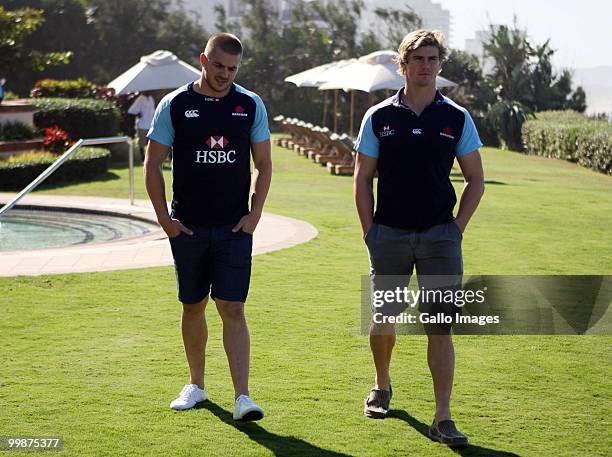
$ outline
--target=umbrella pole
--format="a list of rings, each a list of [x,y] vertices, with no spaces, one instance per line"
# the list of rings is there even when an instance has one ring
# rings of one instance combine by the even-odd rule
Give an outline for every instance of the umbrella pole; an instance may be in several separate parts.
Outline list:
[[[349,121],[350,126],[349,128],[350,136],[353,137],[354,135],[354,114],[355,94],[355,90],[351,91],[350,106],[350,123]]]
[[[327,103],[328,95],[327,91],[323,91],[323,111],[322,126],[325,127],[327,126]]]
[[[334,94],[333,117],[333,129],[336,134],[337,132],[337,114],[338,96],[338,89],[334,90]]]

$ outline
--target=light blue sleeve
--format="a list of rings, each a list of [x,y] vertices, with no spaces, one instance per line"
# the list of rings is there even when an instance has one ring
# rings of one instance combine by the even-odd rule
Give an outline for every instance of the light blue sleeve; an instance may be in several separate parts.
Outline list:
[[[358,137],[355,143],[355,150],[363,154],[377,159],[379,155],[379,141],[373,129],[372,122],[372,112],[367,112],[362,121],[362,123]]]
[[[464,112],[465,120],[460,140],[457,144],[455,150],[456,156],[459,157],[466,155],[474,151],[483,146],[483,145],[480,139],[473,120],[467,110]]]
[[[151,126],[147,134],[147,138],[169,147],[173,145],[175,133],[170,114],[170,100],[163,99],[157,107],[153,118]]]
[[[254,96],[254,98],[256,105],[255,119],[251,128],[250,133],[250,139],[251,143],[258,143],[266,140],[270,138],[270,133],[268,123],[268,119],[267,112],[265,106],[263,102],[259,96]]]

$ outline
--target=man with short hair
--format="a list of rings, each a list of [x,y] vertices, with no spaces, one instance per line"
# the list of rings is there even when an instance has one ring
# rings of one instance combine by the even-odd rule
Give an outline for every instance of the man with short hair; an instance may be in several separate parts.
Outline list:
[[[262,419],[264,411],[250,399],[248,386],[250,339],[244,312],[244,304],[248,293],[251,269],[252,235],[259,221],[270,184],[272,171],[270,137],[266,110],[259,96],[234,83],[242,55],[242,44],[236,36],[226,33],[218,33],[211,36],[200,58],[202,70],[200,79],[178,89],[164,97],[158,106],[148,135],[149,143],[145,161],[145,184],[160,224],[168,236],[174,259],[179,299],[182,303],[182,335],[191,378],[170,406],[176,410],[190,409],[207,399],[204,380],[204,367],[207,327],[204,312],[210,294],[223,321],[223,341],[228,360],[235,393],[234,419],[247,421]],[[173,195],[172,212],[168,215],[161,167],[171,148],[172,152]],[[249,209],[249,197],[251,184],[250,156],[254,163],[254,191]]]
[[[405,78],[405,85],[393,96],[368,110],[364,117],[355,147],[357,154],[355,173],[355,200],[370,258],[372,289],[376,290],[390,286],[399,286],[416,269],[420,286],[435,289],[429,283],[442,276],[451,278],[448,289],[460,287],[463,270],[461,246],[462,234],[478,205],[484,190],[483,169],[478,149],[482,144],[469,113],[436,90],[436,78],[446,53],[442,33],[435,31],[419,30],[406,35],[399,48],[399,71]],[[432,377],[436,404],[435,417],[428,433],[430,438],[450,446],[467,446],[468,440],[451,419],[450,400],[454,369],[454,351],[451,335],[451,326],[446,324],[424,324],[428,339],[428,362]],[[376,370],[375,386],[365,400],[364,415],[383,419],[388,414],[392,392],[389,370],[392,351],[396,339],[394,323],[373,318],[370,327],[370,343]],[[465,183],[457,216],[453,218],[453,209],[457,200],[449,178],[455,158],[461,169]],[[425,305],[421,302],[418,310],[431,316],[439,312],[450,314],[461,311],[453,305],[448,308],[435,303]],[[374,212],[373,178],[378,172],[376,212]],[[402,309],[391,309],[388,314],[397,315]]]

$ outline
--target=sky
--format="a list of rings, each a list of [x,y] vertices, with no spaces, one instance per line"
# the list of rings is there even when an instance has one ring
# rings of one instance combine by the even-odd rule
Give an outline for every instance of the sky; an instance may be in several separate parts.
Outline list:
[[[612,2],[607,0],[433,0],[451,13],[451,46],[461,49],[465,47],[465,39],[474,37],[474,30],[487,30],[489,23],[500,24],[512,24],[514,14],[519,26],[527,31],[534,43],[540,44],[550,37],[552,48],[558,50],[553,57],[553,63],[559,68],[589,68],[601,66],[612,66]]]

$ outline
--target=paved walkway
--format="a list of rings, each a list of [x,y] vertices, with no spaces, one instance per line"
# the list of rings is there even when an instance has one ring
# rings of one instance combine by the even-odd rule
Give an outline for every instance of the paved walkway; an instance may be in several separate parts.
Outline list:
[[[65,273],[93,272],[172,265],[172,258],[166,234],[160,229],[142,237],[97,244],[86,244],[44,249],[0,252],[0,276],[33,275]],[[291,218],[268,213],[264,213],[254,235],[253,250],[254,255],[291,247],[310,240],[318,234],[317,229],[309,223]],[[91,197],[57,196],[31,194],[23,199],[19,204],[100,210],[126,215],[131,215],[156,221],[155,215],[149,201],[137,200],[132,207],[126,199],[115,199]],[[13,194],[0,193],[0,205],[9,201]]]

